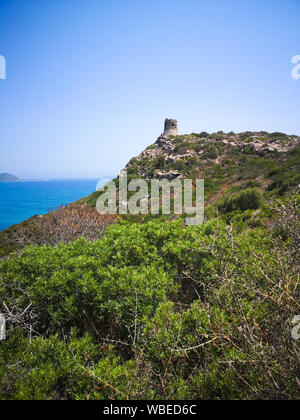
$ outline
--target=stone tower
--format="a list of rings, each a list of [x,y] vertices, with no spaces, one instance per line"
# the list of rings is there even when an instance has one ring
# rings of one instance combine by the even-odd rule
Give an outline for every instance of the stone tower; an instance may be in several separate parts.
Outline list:
[[[163,136],[171,136],[169,135],[177,136],[178,134],[177,120],[173,119],[165,119],[164,130]]]

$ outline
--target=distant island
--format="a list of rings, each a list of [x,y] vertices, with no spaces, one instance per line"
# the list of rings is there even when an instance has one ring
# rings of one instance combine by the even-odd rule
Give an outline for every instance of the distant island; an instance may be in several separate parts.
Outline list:
[[[17,177],[8,173],[0,173],[0,182],[17,182],[21,180]]]

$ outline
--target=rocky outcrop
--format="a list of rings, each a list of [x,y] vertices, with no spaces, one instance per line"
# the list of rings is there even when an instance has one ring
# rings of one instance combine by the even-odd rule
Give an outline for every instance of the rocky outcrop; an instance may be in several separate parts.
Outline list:
[[[158,180],[163,179],[171,180],[176,179],[181,177],[181,173],[175,170],[165,171],[156,170],[155,173],[155,178],[160,179]]]
[[[220,164],[223,168],[229,165],[234,165],[238,158],[244,154],[253,158],[264,155],[268,158],[273,159],[285,159],[285,155],[300,143],[300,137],[293,135],[287,135],[283,133],[269,133],[262,131],[261,132],[225,133],[221,131],[211,134],[204,132],[185,135],[178,135],[177,128],[177,121],[166,119],[165,124],[165,131],[157,139],[155,143],[150,146],[138,156],[130,161],[126,166],[126,170],[129,170],[131,174],[147,179],[156,178],[160,179],[165,178],[170,180],[187,175],[191,171],[198,171],[201,175],[206,169]],[[172,136],[176,134],[175,138]]]

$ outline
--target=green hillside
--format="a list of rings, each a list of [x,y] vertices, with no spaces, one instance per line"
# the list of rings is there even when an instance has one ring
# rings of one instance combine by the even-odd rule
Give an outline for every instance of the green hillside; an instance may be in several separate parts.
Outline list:
[[[293,318],[300,313],[299,294],[299,262],[300,234],[299,211],[300,137],[278,133],[203,133],[161,138],[125,166],[130,180],[139,176],[148,181],[153,177],[175,179],[184,177],[205,179],[205,222],[197,226],[185,226],[183,216],[168,215],[108,216],[98,214],[95,207],[99,192],[42,217],[37,217],[0,233],[0,245],[2,256],[0,263],[0,312],[7,317],[7,339],[0,343],[0,399],[272,399],[299,399],[299,340],[295,339]]]
[[[130,179],[138,177],[145,179],[158,178],[179,179],[183,177],[190,178],[205,178],[205,194],[206,204],[214,203],[220,198],[229,193],[235,192],[246,188],[255,186],[263,192],[266,198],[279,197],[300,184],[300,137],[286,135],[282,133],[248,132],[238,134],[221,132],[210,134],[203,132],[198,134],[184,135],[174,137],[158,138],[157,142],[150,146],[138,156],[131,159],[125,168]],[[95,193],[81,201],[94,206],[100,193]]]

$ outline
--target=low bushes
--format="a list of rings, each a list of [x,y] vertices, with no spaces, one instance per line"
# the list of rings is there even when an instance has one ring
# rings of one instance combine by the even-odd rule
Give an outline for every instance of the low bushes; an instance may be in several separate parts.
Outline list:
[[[140,224],[121,223],[107,228],[103,238],[93,243],[83,239],[56,247],[28,247],[18,256],[0,262],[0,310],[7,318],[7,340],[2,341],[0,347],[0,399],[134,399],[138,398],[189,399],[288,399],[297,397],[298,389],[296,378],[298,362],[297,342],[291,338],[291,318],[300,311],[297,296],[297,266],[290,237],[293,229],[285,231],[284,240],[262,228],[240,233],[220,220],[213,219],[203,224],[185,228],[181,220],[167,223],[156,221]],[[257,194],[248,190],[244,199],[236,198],[235,205],[251,207]],[[296,213],[289,212],[291,220]]]
[[[217,205],[218,210],[222,213],[226,213],[231,212],[237,210],[243,210],[241,211],[249,210],[253,210],[257,209],[261,206],[262,202],[262,198],[261,194],[259,190],[254,188],[248,188],[236,194],[228,196],[221,200]]]

